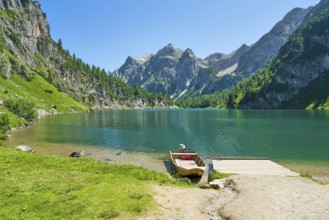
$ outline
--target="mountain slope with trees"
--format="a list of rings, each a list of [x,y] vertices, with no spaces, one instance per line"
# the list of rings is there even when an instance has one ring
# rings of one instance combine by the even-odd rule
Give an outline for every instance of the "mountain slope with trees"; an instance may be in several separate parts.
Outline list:
[[[278,56],[248,80],[243,81],[233,88],[217,94],[193,99],[188,99],[180,100],[177,104],[183,107],[211,107],[234,108],[286,108],[309,109],[329,109],[329,91],[328,87],[329,77],[329,0],[322,0],[319,4],[310,11],[302,25],[290,36],[288,41],[280,50]]]
[[[89,109],[135,107],[147,107],[168,106],[173,103],[169,98],[159,94],[152,94],[137,86],[128,86],[122,81],[118,80],[103,69],[86,63],[62,47],[62,41],[54,42],[51,37],[49,31],[49,25],[38,1],[26,0],[2,0],[0,3],[0,112],[8,114],[11,119],[12,126],[26,122],[26,120],[19,115],[15,118],[12,113],[13,112],[8,106],[8,100],[14,100],[21,104],[21,100],[27,100],[33,104],[35,110],[40,109],[49,113],[85,111]],[[3,113],[0,117],[5,117]]]

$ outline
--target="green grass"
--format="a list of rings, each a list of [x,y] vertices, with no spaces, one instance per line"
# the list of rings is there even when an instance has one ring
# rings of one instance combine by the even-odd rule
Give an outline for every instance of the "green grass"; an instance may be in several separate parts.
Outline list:
[[[9,117],[10,122],[10,126],[11,128],[18,127],[22,126],[26,124],[26,121],[9,111],[4,107],[2,106],[0,106],[0,113],[3,113],[8,115]]]
[[[13,10],[0,10],[0,15],[6,18],[7,19],[12,22],[16,19],[17,15]]]
[[[69,97],[64,93],[58,91],[56,87],[46,81],[44,78],[37,74],[34,74],[32,80],[28,81],[20,75],[13,74],[10,79],[5,79],[0,77],[0,96],[3,100],[7,99],[18,98],[24,98],[29,100],[35,103],[38,109],[44,109],[49,112],[55,109],[60,112],[74,112],[87,111],[88,107],[74,100],[73,98]]]
[[[301,177],[306,178],[312,180],[313,180],[313,178],[311,174],[310,173],[301,171],[300,175]]]
[[[149,170],[128,165],[115,165],[90,159],[77,159],[52,157],[36,154],[21,152],[11,148],[0,147],[0,208],[0,219],[109,219],[115,217],[125,218],[127,216],[137,217],[142,211],[153,208],[152,203],[153,199],[147,191],[149,183],[166,183],[171,184],[175,181],[169,176]]]
[[[227,178],[233,175],[231,174],[221,173],[217,171],[213,170],[209,173],[209,181],[215,180],[216,179],[220,179]]]

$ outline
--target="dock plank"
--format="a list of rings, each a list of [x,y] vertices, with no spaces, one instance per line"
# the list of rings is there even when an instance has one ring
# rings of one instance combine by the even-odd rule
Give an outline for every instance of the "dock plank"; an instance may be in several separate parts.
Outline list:
[[[245,160],[244,160],[240,158],[238,159],[216,159],[212,160],[213,168],[215,170],[222,173],[240,174],[247,175],[267,175],[290,176],[298,176],[299,174],[290,170],[289,169],[278,164],[272,161],[267,159],[262,159],[264,160],[257,159],[253,160],[249,158]]]

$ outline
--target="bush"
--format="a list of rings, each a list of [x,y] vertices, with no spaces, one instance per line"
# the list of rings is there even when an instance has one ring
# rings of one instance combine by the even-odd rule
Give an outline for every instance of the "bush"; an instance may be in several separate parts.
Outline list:
[[[15,100],[8,100],[4,101],[4,106],[7,108],[12,112],[18,116],[21,117],[30,122],[30,121],[34,120],[37,116],[37,112],[36,112],[34,103],[23,99],[19,99]]]
[[[51,94],[53,93],[53,90],[49,89],[45,89],[45,92]]]
[[[3,133],[4,133],[10,129],[10,122],[9,118],[7,114],[0,114],[0,136],[2,132]]]
[[[0,133],[0,139],[1,143],[3,140],[7,140],[8,138],[8,136],[4,134]]]

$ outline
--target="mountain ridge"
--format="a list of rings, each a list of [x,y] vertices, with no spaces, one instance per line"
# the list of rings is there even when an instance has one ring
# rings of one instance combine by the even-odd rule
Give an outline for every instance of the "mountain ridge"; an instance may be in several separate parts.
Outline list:
[[[123,80],[130,85],[136,84],[152,92],[161,92],[168,95],[176,99],[181,97],[196,96],[218,92],[233,86],[242,80],[251,76],[260,68],[264,66],[268,60],[272,59],[278,52],[280,48],[287,40],[289,35],[299,26],[303,19],[312,7],[307,9],[295,8],[286,14],[284,18],[280,21],[266,34],[258,41],[254,44],[250,46],[244,44],[230,54],[216,53],[210,55],[204,59],[197,58],[192,50],[187,48],[191,56],[182,56],[186,50],[184,52],[172,44],[169,44],[150,57],[146,62],[133,65],[126,61],[120,68],[114,71],[113,75],[117,78]],[[187,60],[194,57],[194,62]]]

